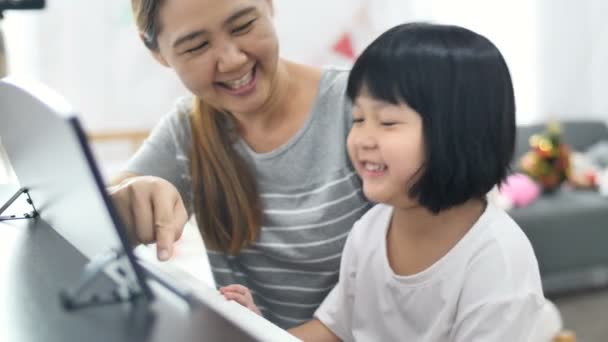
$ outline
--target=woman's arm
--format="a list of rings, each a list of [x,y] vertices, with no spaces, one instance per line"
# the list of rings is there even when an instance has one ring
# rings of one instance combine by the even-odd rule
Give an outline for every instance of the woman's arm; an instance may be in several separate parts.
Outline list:
[[[123,172],[113,179],[107,190],[128,234],[131,243],[135,244],[157,242],[157,255],[159,260],[168,260],[173,253],[173,244],[179,238],[188,219],[188,215],[180,194],[173,184],[162,178],[151,176],[141,176],[137,174],[128,172]]]
[[[122,171],[112,178],[109,185],[108,184],[108,188],[118,185],[127,179],[134,177],[141,176],[141,174],[126,171]]]
[[[107,189],[114,205],[129,233],[129,237],[133,244],[157,242],[158,259],[166,260],[172,255],[174,242],[180,237],[189,216],[186,207],[192,205],[188,201],[191,188],[188,153],[191,144],[189,120],[189,114],[191,110],[191,98],[184,98],[177,101],[173,109],[159,121],[135,154],[130,159],[125,167],[127,171],[122,172],[112,179]]]
[[[314,319],[294,328],[288,330],[289,333],[297,337],[306,342],[308,341],[315,342],[339,342],[340,340],[333,332],[326,327],[323,323],[316,319]]]

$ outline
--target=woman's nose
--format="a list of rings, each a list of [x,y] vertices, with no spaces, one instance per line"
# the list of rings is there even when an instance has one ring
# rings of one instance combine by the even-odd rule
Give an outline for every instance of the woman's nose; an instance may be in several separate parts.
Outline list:
[[[247,61],[247,57],[245,53],[237,45],[232,42],[226,42],[221,46],[218,55],[218,59],[217,63],[218,71],[223,73],[233,71],[238,69],[244,65]]]

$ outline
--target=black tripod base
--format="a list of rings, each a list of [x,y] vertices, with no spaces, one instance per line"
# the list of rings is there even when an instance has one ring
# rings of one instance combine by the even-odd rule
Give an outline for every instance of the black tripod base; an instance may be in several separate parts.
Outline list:
[[[33,218],[39,216],[37,211],[30,196],[28,188],[20,188],[5,204],[0,207],[0,221],[14,220],[21,219],[26,219]],[[26,195],[26,202],[31,206],[32,210],[31,212],[27,212],[21,215],[15,215],[1,216],[2,213],[7,209],[22,195]]]

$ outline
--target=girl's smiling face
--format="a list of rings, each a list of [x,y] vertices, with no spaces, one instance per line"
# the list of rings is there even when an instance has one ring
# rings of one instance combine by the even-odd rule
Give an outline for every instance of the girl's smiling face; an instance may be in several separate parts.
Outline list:
[[[353,125],[347,140],[348,153],[355,167],[363,182],[363,190],[367,198],[375,202],[379,202],[397,206],[410,206],[417,203],[416,199],[409,198],[408,192],[411,186],[415,182],[424,163],[425,155],[422,118],[417,112],[404,103],[396,105],[375,99],[363,89],[354,102],[353,115]]]

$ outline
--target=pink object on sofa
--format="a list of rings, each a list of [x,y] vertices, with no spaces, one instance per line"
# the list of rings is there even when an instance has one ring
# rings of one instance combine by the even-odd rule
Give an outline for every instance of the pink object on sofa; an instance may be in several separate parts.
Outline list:
[[[531,178],[524,174],[520,173],[516,173],[507,177],[507,179],[503,182],[499,188],[499,193],[511,200],[512,204],[517,207],[521,207],[526,206],[533,202],[541,193],[541,187],[532,180]]]

